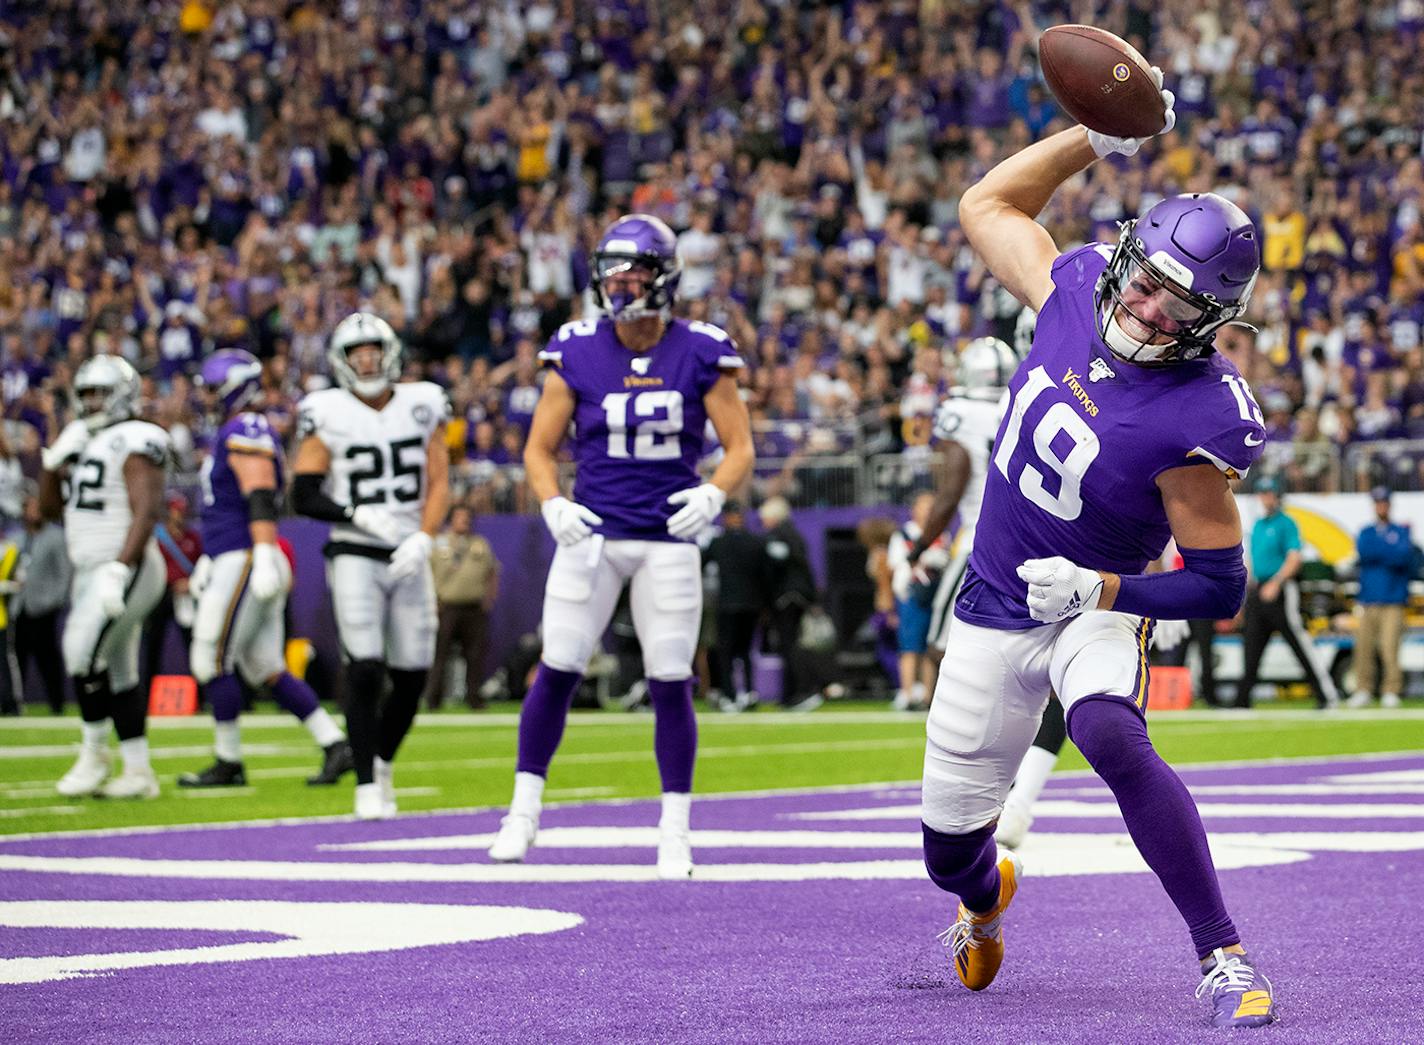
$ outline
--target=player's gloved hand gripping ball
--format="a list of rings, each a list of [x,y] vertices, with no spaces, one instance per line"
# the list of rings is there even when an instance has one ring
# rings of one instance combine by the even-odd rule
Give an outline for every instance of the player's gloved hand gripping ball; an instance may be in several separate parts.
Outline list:
[[[574,545],[591,535],[593,526],[599,525],[603,522],[602,518],[589,509],[562,496],[555,496],[543,502],[540,509],[547,527],[558,544],[565,547]]]
[[[1088,133],[1089,141],[1098,157],[1102,158],[1114,153],[1129,156],[1135,155],[1149,136],[1145,137],[1122,137],[1107,135],[1089,128]],[[1175,96],[1173,92],[1162,89],[1163,75],[1161,68],[1153,65],[1152,73],[1161,92],[1165,110],[1165,124],[1156,134],[1167,133],[1174,128],[1176,121],[1174,108]]]
[[[1016,569],[1017,575],[1028,584],[1027,604],[1031,618],[1044,622],[1058,622],[1092,609],[1096,609],[1104,581],[1098,572],[1081,567],[1060,556],[1028,560]]]
[[[696,487],[676,492],[667,498],[668,503],[683,506],[667,520],[667,531],[674,537],[686,540],[694,539],[705,529],[713,523],[721,512],[726,500],[726,493],[712,483],[704,483]]]

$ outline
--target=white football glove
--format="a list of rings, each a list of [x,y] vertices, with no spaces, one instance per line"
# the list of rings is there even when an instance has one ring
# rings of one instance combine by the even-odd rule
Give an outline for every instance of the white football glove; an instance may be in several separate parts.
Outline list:
[[[1104,581],[1097,571],[1079,567],[1060,555],[1051,558],[1026,560],[1016,571],[1019,578],[1028,584],[1027,603],[1032,618],[1042,622],[1057,622],[1096,608]]]
[[[353,510],[350,521],[353,525],[369,534],[383,543],[393,546],[399,544],[402,538],[400,525],[394,517],[385,510],[368,505],[362,505]]]
[[[206,555],[201,555],[195,563],[189,578],[189,594],[196,601],[211,581],[212,559]]]
[[[1186,621],[1180,620],[1158,620],[1155,624],[1153,634],[1153,646],[1160,651],[1170,651],[1178,646],[1190,636],[1190,627]]]
[[[592,532],[591,527],[603,523],[602,518],[587,508],[562,496],[555,496],[543,502],[541,510],[547,528],[558,544],[562,546],[571,546],[590,536]]]
[[[1116,153],[1126,156],[1135,155],[1147,138],[1127,138],[1111,136],[1089,129],[1088,138],[1096,154],[1100,158]],[[1175,96],[1171,91],[1162,89],[1163,75],[1159,67],[1153,66],[1152,71],[1162,96],[1166,111],[1164,125],[1157,134],[1166,133],[1174,128],[1176,121],[1174,108]]]
[[[121,562],[114,560],[100,565],[94,569],[91,593],[104,616],[109,619],[115,618],[123,612],[126,592],[134,573],[133,568]]]
[[[430,535],[421,530],[417,530],[402,541],[393,552],[389,561],[389,574],[392,580],[399,581],[414,575],[423,567],[428,567],[433,542]]]
[[[251,568],[248,582],[250,591],[255,599],[262,602],[270,601],[284,590],[286,582],[284,574],[285,557],[274,543],[260,542],[253,545]]]
[[[49,447],[42,450],[42,466],[46,471],[57,472],[82,452],[92,434],[83,420],[74,420],[63,428]]]
[[[683,506],[667,520],[667,529],[670,535],[679,539],[692,540],[713,523],[721,512],[726,500],[726,493],[713,483],[704,483],[696,487],[676,492],[667,498],[668,503]]]

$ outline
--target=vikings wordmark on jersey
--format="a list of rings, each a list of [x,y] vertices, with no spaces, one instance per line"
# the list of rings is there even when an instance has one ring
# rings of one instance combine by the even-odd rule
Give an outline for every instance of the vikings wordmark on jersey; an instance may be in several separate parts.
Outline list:
[[[576,500],[604,519],[596,531],[611,539],[670,541],[666,523],[677,507],[666,502],[669,495],[698,485],[697,463],[704,453],[707,416],[702,399],[723,374],[745,365],[727,333],[707,323],[672,320],[658,343],[646,353],[633,354],[618,340],[612,320],[598,319],[564,324],[539,356],[544,365],[556,367],[576,398],[574,452],[577,464]]]

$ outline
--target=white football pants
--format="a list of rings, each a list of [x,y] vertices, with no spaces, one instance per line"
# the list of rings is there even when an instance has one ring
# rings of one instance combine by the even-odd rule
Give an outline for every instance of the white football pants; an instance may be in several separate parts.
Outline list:
[[[428,669],[433,663],[437,628],[437,611],[433,578],[428,564],[412,575],[398,581],[390,577],[389,563],[360,555],[338,554],[327,562],[328,582],[343,656],[349,661],[382,660],[389,668],[408,671]]]
[[[239,549],[220,554],[212,560],[210,578],[197,603],[190,653],[190,670],[200,685],[220,676],[238,671],[249,684],[256,686],[285,671],[284,640],[284,609],[292,581],[286,556],[279,554],[279,563],[284,575],[284,589],[266,603],[255,599],[248,588],[252,556],[251,549]]]
[[[150,541],[129,585],[123,611],[111,620],[102,613],[92,591],[94,565],[76,567],[72,579],[69,612],[63,629],[62,652],[66,673],[72,677],[82,677],[107,670],[112,692],[121,693],[139,684],[138,658],[143,625],[162,597],[166,584],[166,567],[155,541]]]

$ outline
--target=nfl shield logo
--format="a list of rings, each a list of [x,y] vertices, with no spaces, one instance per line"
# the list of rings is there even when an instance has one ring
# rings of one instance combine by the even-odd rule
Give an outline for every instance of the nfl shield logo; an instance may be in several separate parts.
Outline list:
[[[1095,358],[1091,361],[1090,368],[1090,382],[1094,383],[1106,378],[1110,378],[1115,377],[1115,373],[1110,367],[1106,361],[1100,358]]]
[[[647,356],[636,356],[630,361],[631,369],[637,374],[642,375],[646,375],[649,369],[651,361]]]

